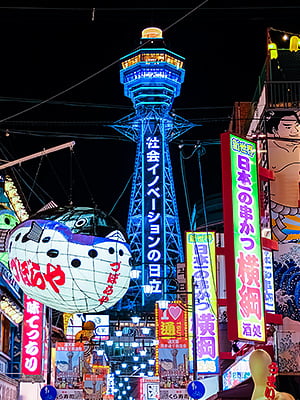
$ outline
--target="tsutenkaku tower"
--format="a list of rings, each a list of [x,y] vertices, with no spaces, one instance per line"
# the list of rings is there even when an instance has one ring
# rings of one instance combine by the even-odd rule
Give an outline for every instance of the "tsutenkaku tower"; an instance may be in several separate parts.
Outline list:
[[[135,302],[140,300],[142,305],[145,309],[154,306],[155,301],[171,299],[175,296],[170,295],[170,287],[174,281],[177,263],[183,261],[184,257],[169,149],[169,143],[191,128],[193,124],[186,120],[171,113],[172,105],[175,97],[179,95],[185,72],[183,68],[184,58],[166,49],[163,42],[162,31],[157,28],[147,28],[142,33],[141,44],[139,48],[121,59],[120,81],[124,86],[124,94],[131,99],[135,108],[135,112],[123,118],[112,125],[118,131],[137,143],[137,147],[135,165],[129,210],[127,230],[136,266],[141,272],[139,284],[140,290],[137,294],[137,287],[131,287],[128,292],[129,298],[131,290]],[[151,288],[151,293],[147,294],[145,288]],[[124,301],[123,307],[127,307]]]

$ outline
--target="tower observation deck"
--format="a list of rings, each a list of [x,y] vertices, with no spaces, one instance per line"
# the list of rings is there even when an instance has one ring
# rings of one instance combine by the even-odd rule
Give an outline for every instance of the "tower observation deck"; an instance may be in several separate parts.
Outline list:
[[[112,126],[121,133],[137,143],[137,147],[127,226],[127,232],[135,261],[135,268],[141,271],[138,285],[130,287],[125,297],[122,301],[122,308],[132,308],[134,303],[140,302],[144,309],[152,309],[157,300],[172,300],[174,295],[170,294],[174,281],[177,263],[182,262],[184,258],[169,148],[170,142],[191,128],[193,124],[186,120],[173,114],[171,110],[175,97],[179,96],[185,73],[183,68],[184,58],[165,48],[161,30],[157,28],[147,28],[142,33],[141,44],[139,48],[121,59],[120,81],[124,86],[125,96],[129,97],[133,104],[135,112],[115,122]],[[146,294],[144,288],[151,288],[150,293]]]

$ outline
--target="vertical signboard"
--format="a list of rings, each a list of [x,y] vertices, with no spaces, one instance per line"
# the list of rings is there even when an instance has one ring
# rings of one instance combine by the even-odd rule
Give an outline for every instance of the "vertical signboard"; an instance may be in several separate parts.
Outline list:
[[[189,320],[190,326],[189,334],[191,338],[190,343],[196,344],[195,352],[191,347],[190,356],[190,360],[194,359],[195,355],[194,367],[197,362],[197,372],[200,374],[215,374],[219,373],[219,356],[218,333],[217,302],[216,269],[215,232],[186,232],[186,251],[187,273],[188,305],[193,305],[194,318]]]
[[[264,288],[265,310],[272,313],[276,312],[275,311],[275,298],[274,283],[273,260],[272,251],[263,249],[263,257],[264,279]]]
[[[161,298],[162,292],[162,279],[164,275],[162,268],[166,261],[165,259],[166,255],[164,251],[164,230],[162,226],[163,211],[163,164],[162,137],[157,126],[159,135],[153,135],[152,126],[155,123],[149,119],[146,121],[145,130],[145,136],[143,144],[144,148],[142,152],[144,161],[143,175],[144,179],[144,189],[145,225],[143,231],[144,241],[144,250],[143,254],[144,260],[144,283],[150,284],[152,288],[152,297],[157,299]]]
[[[84,357],[84,344],[77,342],[73,343],[63,342],[56,342],[56,363],[55,386],[58,390],[59,395],[61,389],[68,390],[74,395],[75,392],[82,395],[83,381],[83,373],[82,369]]]
[[[263,274],[261,243],[260,218],[258,184],[256,144],[242,138],[229,133],[223,133],[221,137],[224,224],[226,272],[227,300],[228,330],[228,337],[233,340],[237,339],[265,342],[265,320]]]
[[[189,372],[188,371],[188,349],[189,345],[188,338],[188,330],[186,305],[179,301],[168,303],[168,308],[162,310],[156,305],[156,336],[158,340],[158,356],[157,371],[160,379],[160,394],[161,398],[169,398],[172,393],[172,389],[185,389],[188,381]]]
[[[21,372],[25,375],[41,375],[42,371],[43,349],[43,345],[44,313],[44,306],[39,302],[31,298],[24,294],[24,314],[23,325],[22,356],[22,365]]]

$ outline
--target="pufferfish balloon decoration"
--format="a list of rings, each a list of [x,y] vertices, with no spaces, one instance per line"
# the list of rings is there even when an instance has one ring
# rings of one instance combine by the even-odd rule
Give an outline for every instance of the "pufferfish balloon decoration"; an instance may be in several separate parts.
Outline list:
[[[44,211],[37,214],[15,227],[10,233],[7,240],[7,246],[11,271],[22,290],[29,296],[52,308],[63,312],[76,313],[98,312],[108,309],[124,296],[128,288],[130,280],[131,260],[130,248],[125,238],[125,232],[117,221],[100,210],[80,207],[65,207]]]

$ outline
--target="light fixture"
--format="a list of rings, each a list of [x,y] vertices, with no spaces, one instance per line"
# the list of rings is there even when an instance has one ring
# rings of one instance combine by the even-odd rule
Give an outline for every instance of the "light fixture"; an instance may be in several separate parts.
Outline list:
[[[114,340],[107,340],[106,342],[107,346],[112,346],[114,342],[112,341]]]
[[[119,394],[117,398],[119,399],[117,400],[119,400],[123,399],[122,398],[121,394],[120,396]]]
[[[122,374],[121,373],[121,371],[119,370],[115,370],[115,374],[118,375]]]
[[[139,357],[137,356],[133,356],[133,361],[137,362],[139,359]]]
[[[121,366],[123,368],[127,368],[127,363],[122,363]]]
[[[141,272],[141,271],[136,269],[132,269],[130,272],[130,278],[133,279],[139,279]]]
[[[146,367],[146,365],[147,364],[144,363],[140,364],[140,368],[143,369],[147,368]]]
[[[129,385],[125,387],[127,388],[125,389],[130,390],[131,388],[131,386]]]
[[[145,285],[143,285],[143,290],[146,295],[148,294],[148,295],[152,293],[153,289],[151,285],[147,284]]]
[[[157,301],[159,309],[164,310],[168,309],[169,301],[167,300],[161,299],[163,300],[159,300]]]
[[[122,336],[122,330],[116,330],[115,333],[116,336],[118,337]]]
[[[134,371],[138,370],[139,367],[135,365],[134,364],[133,369]]]
[[[132,342],[131,345],[131,347],[136,348],[139,346],[139,343],[135,342]]]
[[[138,324],[140,320],[140,317],[138,316],[132,316],[131,319],[134,324]]]
[[[143,356],[141,357],[146,356],[147,352],[146,350],[140,350],[140,355]]]
[[[125,384],[121,382],[117,385],[119,385],[119,387],[123,387],[124,385]]]
[[[124,379],[125,382],[128,382],[129,380],[128,376],[127,378],[126,376]]]
[[[149,371],[147,372],[148,376],[153,376],[154,374],[154,372],[153,371]]]
[[[150,332],[150,328],[146,327],[144,327],[142,328],[142,332],[144,335],[148,335]]]
[[[155,359],[149,359],[148,361],[149,365],[153,366],[154,364],[155,366]]]
[[[124,389],[122,392],[123,395],[126,395],[126,391]]]
[[[97,355],[102,356],[104,355],[104,350],[103,349],[99,349],[98,351],[97,349]]]

